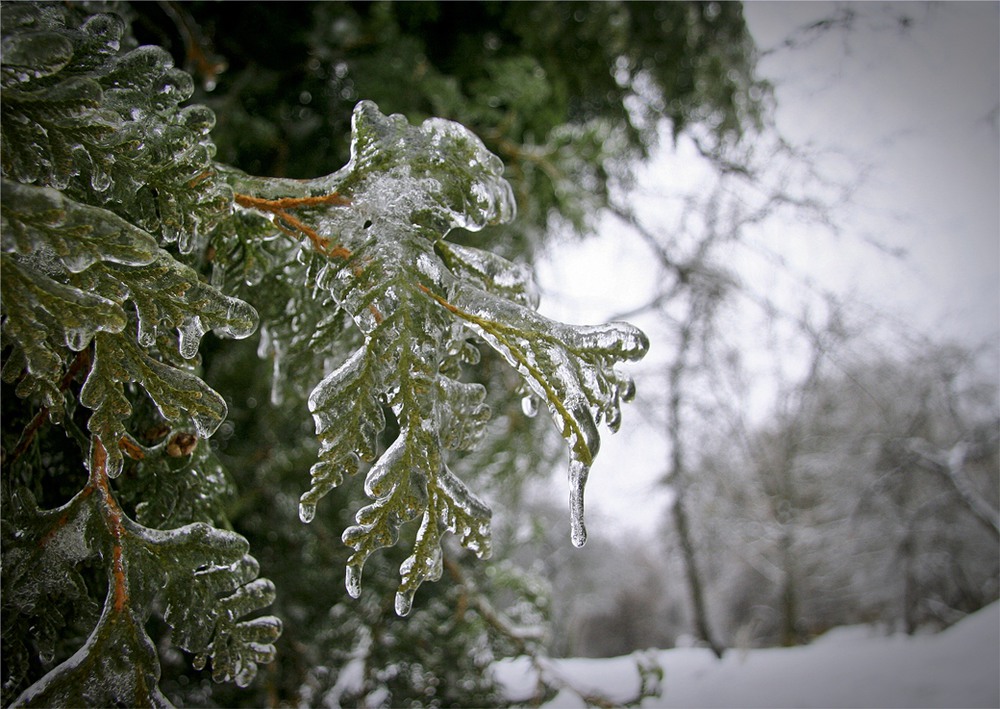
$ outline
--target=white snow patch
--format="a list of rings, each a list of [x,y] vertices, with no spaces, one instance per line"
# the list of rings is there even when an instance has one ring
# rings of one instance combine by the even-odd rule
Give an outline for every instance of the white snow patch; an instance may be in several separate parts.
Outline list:
[[[809,646],[729,651],[722,660],[716,660],[708,649],[688,648],[654,651],[665,671],[662,697],[643,702],[644,709],[675,707],[901,707],[1000,707],[1000,603],[995,603],[937,635],[877,636],[867,627],[837,629]],[[603,660],[585,659],[551,660],[552,671],[583,691],[600,690],[613,701],[625,701],[637,690],[639,680],[634,656]],[[493,669],[512,702],[528,701],[534,690],[534,674],[524,658],[500,662]],[[564,708],[585,706],[578,696],[562,690],[548,706]]]

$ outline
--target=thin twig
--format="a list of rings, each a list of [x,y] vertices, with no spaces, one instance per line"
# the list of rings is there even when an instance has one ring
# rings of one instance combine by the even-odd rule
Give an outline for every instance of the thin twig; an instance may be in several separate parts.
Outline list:
[[[314,229],[286,211],[290,209],[323,205],[345,206],[351,204],[349,199],[335,192],[330,194],[312,197],[267,199],[238,193],[234,194],[235,202],[241,206],[273,214],[279,220],[276,224],[281,231],[295,237],[297,232],[308,237],[318,251],[330,257],[347,260],[351,255],[351,251],[340,245],[330,247],[328,239],[318,234]]]

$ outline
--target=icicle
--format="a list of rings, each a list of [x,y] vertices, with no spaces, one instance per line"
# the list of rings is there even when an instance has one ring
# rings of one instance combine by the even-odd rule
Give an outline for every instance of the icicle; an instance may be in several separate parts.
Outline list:
[[[589,467],[580,461],[573,458],[570,464],[569,478],[570,490],[571,540],[574,546],[579,548],[585,545],[587,538],[587,534],[584,522],[584,491],[589,471]]]
[[[225,289],[226,277],[226,266],[216,261],[212,263],[210,276],[209,279],[209,284],[213,287],[221,290]]]
[[[360,565],[347,565],[346,572],[346,582],[345,582],[347,593],[353,598],[359,598],[361,591],[361,583],[362,569]]]
[[[264,266],[259,257],[254,255],[249,257],[244,269],[243,279],[246,285],[251,286],[258,286],[266,274]]]

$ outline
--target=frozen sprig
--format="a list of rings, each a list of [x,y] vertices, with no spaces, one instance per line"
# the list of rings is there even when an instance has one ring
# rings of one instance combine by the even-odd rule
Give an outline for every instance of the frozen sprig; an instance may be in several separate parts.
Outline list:
[[[614,369],[619,362],[641,358],[649,345],[640,330],[621,322],[597,327],[573,327],[539,316],[530,271],[493,254],[443,240],[456,226],[473,230],[512,219],[516,208],[500,162],[463,126],[435,119],[412,127],[400,116],[383,116],[370,102],[360,102],[354,112],[351,160],[341,171],[310,181],[263,180],[229,172],[238,206],[271,221],[274,229],[300,242],[309,253],[294,274],[306,281],[300,286],[326,294],[312,302],[343,311],[363,338],[360,346],[314,388],[309,400],[321,446],[319,461],[312,468],[312,485],[299,501],[302,520],[313,520],[320,499],[363,465],[370,465],[364,487],[372,502],[358,511],[355,523],[344,532],[344,542],[355,550],[347,562],[347,592],[360,595],[363,564],[376,549],[395,544],[403,524],[420,519],[413,552],[402,564],[396,611],[406,615],[419,584],[441,576],[441,532],[451,530],[465,547],[480,556],[489,555],[490,510],[447,466],[449,451],[474,449],[489,418],[483,386],[461,382],[455,355],[467,351],[469,338],[477,338],[497,351],[521,376],[528,391],[548,407],[570,448],[572,541],[584,544],[583,489],[600,441],[596,423],[603,421],[614,431],[620,424],[620,405],[635,393],[631,380]],[[269,343],[269,352],[276,357],[301,347],[309,333],[291,334],[290,344]],[[400,432],[380,454],[378,444],[388,416],[394,417]]]
[[[81,563],[104,559],[108,588],[100,618],[81,648],[20,694],[12,706],[171,706],[158,688],[160,665],[154,645],[144,627],[158,597],[166,608],[164,619],[174,632],[174,642],[187,651],[213,657],[213,673],[217,681],[233,680],[243,687],[254,677],[257,662],[269,662],[282,625],[276,617],[245,618],[273,601],[274,590],[269,581],[257,578],[258,568],[243,537],[199,522],[168,531],[149,529],[130,520],[119,506],[108,484],[106,451],[98,439],[91,458],[89,483],[69,502],[58,510],[43,511],[29,503],[21,511],[31,532],[7,543],[16,560],[9,569],[23,579],[37,579],[14,598],[4,598],[5,609],[34,615],[38,593],[60,592],[75,597],[84,593],[77,569]],[[53,584],[52,567],[65,568],[69,581]]]
[[[204,440],[224,421],[227,405],[198,375],[198,353],[204,333],[239,339],[254,333],[259,318],[253,307],[205,282],[192,255],[205,244],[206,232],[232,216],[232,192],[216,180],[210,131],[215,115],[203,106],[179,107],[193,91],[190,76],[174,67],[168,52],[156,47],[134,47],[118,14],[94,14],[72,3],[8,3],[3,6],[0,81],[4,98],[0,138],[3,200],[0,209],[3,377],[35,412],[14,449],[4,448],[4,702],[20,706],[168,705],[158,686],[160,660],[144,625],[153,612],[166,607],[166,620],[183,648],[212,660],[214,678],[246,685],[260,663],[270,662],[281,623],[271,616],[251,617],[274,599],[273,585],[261,578],[243,537],[208,525],[222,521],[218,502],[228,487]],[[28,457],[66,461],[61,475],[46,476],[46,485],[73,484],[74,455],[35,446],[47,417],[62,423],[88,464],[87,484],[60,508],[42,511],[18,484]],[[166,478],[175,472],[161,463],[163,455],[188,458],[185,480],[161,480],[177,496],[170,509],[151,508],[138,494],[131,497],[138,517],[177,527],[166,532],[131,521],[119,501],[129,497],[110,482],[124,470],[126,455]],[[149,408],[172,435],[155,450],[137,443],[136,403]],[[62,654],[66,639],[79,631],[86,640],[67,657]],[[30,642],[16,641],[8,654],[8,618]],[[93,582],[87,567],[105,572],[107,593]]]

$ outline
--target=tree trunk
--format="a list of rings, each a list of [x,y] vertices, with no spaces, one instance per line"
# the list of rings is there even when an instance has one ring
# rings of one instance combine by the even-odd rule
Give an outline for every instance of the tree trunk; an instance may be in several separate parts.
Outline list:
[[[694,547],[691,540],[683,496],[679,493],[672,508],[672,514],[675,530],[679,538],[690,595],[694,619],[694,624],[697,637],[708,645],[717,658],[721,659],[725,648],[715,638],[709,626],[700,574],[697,564]]]
[[[784,575],[781,588],[781,637],[782,645],[787,647],[799,645],[804,640],[798,620],[799,612],[798,595],[792,535],[787,528],[781,533],[780,546]]]

